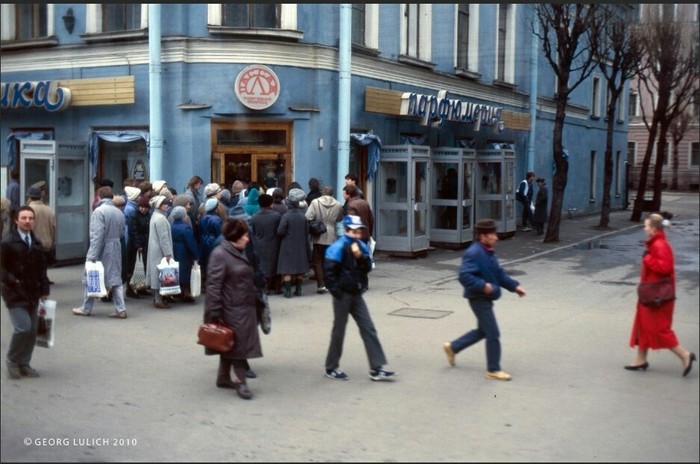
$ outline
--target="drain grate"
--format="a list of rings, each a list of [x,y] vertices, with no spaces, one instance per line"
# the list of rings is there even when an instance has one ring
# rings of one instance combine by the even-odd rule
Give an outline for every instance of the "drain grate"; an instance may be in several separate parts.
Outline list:
[[[405,317],[419,318],[436,319],[442,318],[447,316],[452,313],[452,311],[432,310],[426,309],[406,308],[402,308],[389,313],[389,315]]]

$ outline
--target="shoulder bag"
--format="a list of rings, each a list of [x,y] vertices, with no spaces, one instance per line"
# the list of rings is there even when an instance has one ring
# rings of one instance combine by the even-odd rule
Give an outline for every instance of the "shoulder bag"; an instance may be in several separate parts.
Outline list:
[[[637,288],[639,302],[645,306],[652,308],[657,308],[667,301],[671,301],[676,299],[675,292],[670,275],[657,281],[649,282],[641,282]]]
[[[318,212],[316,220],[309,221],[309,233],[313,236],[317,237],[325,233],[326,233],[327,229],[322,217],[318,203],[316,203],[316,208]]]

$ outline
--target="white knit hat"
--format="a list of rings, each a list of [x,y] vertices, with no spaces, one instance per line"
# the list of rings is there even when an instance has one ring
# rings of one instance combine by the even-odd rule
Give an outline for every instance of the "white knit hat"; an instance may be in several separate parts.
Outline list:
[[[137,199],[141,192],[140,188],[129,186],[125,186],[124,190],[129,200],[134,201]]]

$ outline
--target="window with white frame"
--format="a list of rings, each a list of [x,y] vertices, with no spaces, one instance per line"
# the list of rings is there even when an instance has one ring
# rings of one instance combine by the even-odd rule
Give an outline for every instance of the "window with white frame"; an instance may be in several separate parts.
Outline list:
[[[3,3],[0,8],[1,34],[2,41],[23,41],[39,39],[49,37],[54,35],[54,25],[50,18],[52,18],[54,13],[54,4],[26,3],[14,3],[16,4]]]
[[[432,6],[429,4],[401,4],[401,55],[423,61],[428,62],[431,60],[431,14]]]
[[[631,117],[639,116],[639,94],[636,92],[630,92],[629,96],[628,107],[628,115]]]
[[[211,32],[236,34],[251,30],[257,30],[256,35],[276,36],[281,31],[296,31],[297,23],[297,4],[270,4],[266,3],[242,4],[227,3],[225,4],[208,4],[208,24]],[[299,33],[288,37],[300,38]]]
[[[601,78],[595,75],[592,79],[592,91],[591,112],[591,116],[595,118],[599,118],[601,114]]]
[[[478,28],[479,8],[479,4],[455,4],[457,13],[456,18],[456,44],[455,48],[457,51],[456,64],[456,68],[460,70],[466,70],[474,72],[478,72],[478,54],[479,50],[478,39]]]
[[[374,49],[378,48],[378,14],[379,4],[352,4],[352,43]]]
[[[124,32],[135,31],[144,32],[148,25],[148,4],[97,4],[93,3],[86,5],[86,34],[116,34]]]
[[[689,162],[691,167],[695,167],[700,166],[700,142],[690,142],[690,151]]]
[[[596,181],[597,161],[596,156],[597,158],[597,153],[594,149],[590,154],[589,177],[589,198],[591,202],[595,202],[596,194]]]
[[[497,80],[504,82],[513,83],[514,79],[515,62],[514,58],[515,46],[515,4],[498,4],[497,35],[496,76]]]
[[[629,141],[627,144],[627,161],[632,164],[637,164],[636,155],[636,142]]]

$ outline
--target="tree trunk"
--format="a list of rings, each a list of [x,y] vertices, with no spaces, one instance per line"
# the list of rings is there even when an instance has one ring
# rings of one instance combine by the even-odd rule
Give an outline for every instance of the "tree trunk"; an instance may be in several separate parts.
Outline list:
[[[672,176],[670,190],[677,191],[679,188],[678,180],[679,178],[678,174],[679,166],[679,146],[680,140],[676,140],[674,136],[673,143],[672,168]]]
[[[658,142],[657,145],[657,151],[655,163],[653,192],[652,205],[652,210],[656,211],[660,211],[661,206],[662,186],[662,180],[664,156],[667,136],[668,132],[668,124],[663,121],[660,125]]]
[[[566,99],[557,99],[557,104],[553,135],[553,155],[556,168],[556,171],[553,177],[552,194],[552,201],[546,233],[543,241],[548,242],[559,241],[559,232],[561,220],[561,213],[563,205],[563,199],[568,177],[568,161],[564,158],[563,151],[563,130],[566,106]]]
[[[609,224],[609,219],[611,208],[611,196],[610,192],[612,183],[613,173],[613,137],[615,121],[615,109],[617,97],[613,96],[610,104],[607,110],[607,122],[606,143],[604,167],[604,176],[603,197],[600,220],[598,226],[602,228],[607,228]]]
[[[658,126],[658,122],[655,117],[649,130],[647,146],[642,164],[636,197],[634,202],[632,214],[629,221],[636,222],[640,222],[642,214],[648,174],[653,146],[656,136]]]

